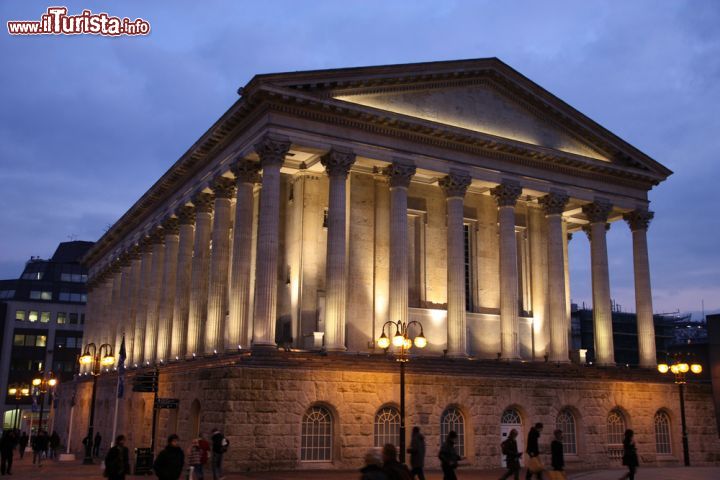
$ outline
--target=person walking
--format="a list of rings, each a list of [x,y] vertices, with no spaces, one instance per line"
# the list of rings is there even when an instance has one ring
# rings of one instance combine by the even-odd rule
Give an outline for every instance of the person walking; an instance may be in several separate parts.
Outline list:
[[[438,455],[441,462],[441,466],[444,480],[456,480],[457,478],[455,471],[461,458],[456,449],[457,433],[454,431],[450,431],[447,436],[445,441],[442,446]]]
[[[211,456],[213,480],[220,480],[225,477],[222,474],[222,462],[223,456],[227,451],[230,443],[218,429],[213,429],[211,439]]]
[[[11,475],[14,451],[17,445],[17,434],[15,430],[5,430],[0,439],[0,475]]]
[[[93,443],[93,449],[92,454],[95,458],[100,456],[100,449],[102,438],[99,432],[97,432],[94,438]]]
[[[57,451],[60,445],[60,438],[57,432],[53,431],[49,438],[49,443],[48,458],[57,459]]]
[[[411,478],[414,480],[416,476],[420,480],[425,480],[424,471],[424,463],[426,451],[426,446],[425,439],[418,426],[413,427],[410,446],[406,451],[410,454]]]
[[[33,456],[33,464],[37,464],[39,467],[42,466],[42,459],[44,455],[48,448],[49,442],[49,438],[47,434],[44,430],[39,430],[35,436],[32,444]]]
[[[128,448],[125,445],[125,435],[118,435],[115,441],[115,445],[108,451],[104,461],[105,465],[105,476],[110,480],[124,480],[126,475],[130,474],[130,468]]]
[[[539,457],[540,453],[539,442],[540,435],[543,429],[543,424],[538,421],[530,430],[528,434],[526,452],[530,458],[528,461],[526,475],[526,480],[530,480],[534,474],[538,479],[542,480],[542,475],[543,467]]]
[[[20,459],[23,459],[25,451],[28,445],[29,439],[28,435],[26,432],[22,432],[18,440],[19,455]]]
[[[382,470],[385,474],[387,480],[411,480],[410,472],[406,466],[400,463],[397,459],[397,448],[392,444],[387,444],[383,446],[382,453],[383,465]]]
[[[361,480],[389,480],[383,470],[383,463],[382,458],[377,449],[371,449],[366,454],[364,458],[365,466],[360,470],[361,474]]]
[[[628,467],[628,472],[619,479],[621,480],[634,480],[637,469],[639,465],[639,460],[636,446],[634,440],[634,431],[628,428],[625,432],[623,442],[623,451],[622,464]]]
[[[174,434],[168,437],[167,445],[158,455],[153,465],[153,468],[159,480],[178,480],[182,474],[184,462],[184,455],[183,451],[179,446],[179,439],[178,435]]]
[[[502,454],[505,455],[507,472],[499,480],[506,480],[512,476],[514,480],[519,480],[520,468],[520,459],[522,455],[518,450],[517,440],[518,432],[516,429],[512,429],[509,433],[508,438],[501,443]]]
[[[203,467],[203,472],[208,462],[209,458],[209,454],[211,449],[210,443],[207,441],[202,433],[200,433],[198,438],[198,442],[201,453],[201,463]]]
[[[551,443],[551,462],[552,470],[550,474],[551,480],[560,480],[566,478],[564,472],[564,452],[562,438],[563,432],[559,429],[557,429],[553,432],[554,438]]]
[[[205,477],[203,475],[202,450],[200,446],[199,439],[194,439],[188,449],[187,455],[190,474],[188,477],[194,480],[201,480]]]

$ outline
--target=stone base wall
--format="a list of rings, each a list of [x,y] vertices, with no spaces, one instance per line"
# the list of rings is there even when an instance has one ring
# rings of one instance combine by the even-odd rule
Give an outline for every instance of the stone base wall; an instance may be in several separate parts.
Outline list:
[[[168,434],[177,432],[186,447],[198,428],[207,435],[215,427],[223,431],[231,443],[225,462],[228,471],[310,468],[355,468],[361,466],[364,453],[373,446],[375,413],[385,405],[399,406],[399,379],[397,363],[384,356],[363,357],[344,355],[321,356],[290,353],[265,357],[237,356],[175,364],[162,368],[159,397],[180,398],[179,410],[161,410],[158,417],[157,444],[161,449]],[[567,407],[576,420],[578,454],[567,456],[568,466],[601,467],[619,463],[609,458],[607,446],[607,416],[614,409],[620,409],[635,435],[642,464],[681,464],[682,452],[678,386],[652,372],[613,368],[604,369],[544,364],[508,364],[491,361],[454,361],[439,359],[417,359],[407,364],[407,415],[408,437],[413,426],[419,425],[427,438],[427,467],[437,467],[441,415],[448,406],[458,407],[464,417],[467,462],[476,468],[494,468],[500,465],[500,419],[504,410],[513,407],[521,413],[523,438],[533,423],[545,423],[540,448],[547,453],[557,414]],[[692,465],[720,464],[720,445],[710,386],[690,383],[686,391],[686,408]],[[329,463],[300,463],[301,423],[305,410],[314,405],[324,405],[333,415],[333,461]],[[152,414],[152,393],[132,393],[133,370],[127,373],[125,396],[119,403],[118,432],[127,435],[130,448],[149,446]],[[87,426],[92,382],[85,376],[75,384],[65,384],[59,390],[59,408],[55,411],[57,431],[66,439],[71,393],[77,388],[73,427],[72,450],[80,453]],[[117,376],[107,373],[99,378],[95,427],[103,436],[105,448],[110,444]],[[654,417],[659,410],[668,413],[671,423],[671,455],[656,455]]]

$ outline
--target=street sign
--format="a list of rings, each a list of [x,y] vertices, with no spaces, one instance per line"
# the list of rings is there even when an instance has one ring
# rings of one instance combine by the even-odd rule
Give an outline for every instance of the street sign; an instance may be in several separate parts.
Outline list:
[[[156,408],[161,409],[178,409],[180,400],[173,398],[157,398],[155,404]]]

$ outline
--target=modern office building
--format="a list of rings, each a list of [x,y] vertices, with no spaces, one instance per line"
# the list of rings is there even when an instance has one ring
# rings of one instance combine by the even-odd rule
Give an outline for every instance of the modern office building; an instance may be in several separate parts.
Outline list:
[[[27,262],[19,279],[0,280],[0,310],[2,325],[2,335],[0,351],[0,395],[2,400],[3,428],[10,428],[22,419],[21,426],[26,429],[32,424],[33,431],[37,427],[41,399],[45,412],[43,424],[47,428],[50,395],[23,396],[19,399],[9,393],[12,388],[32,394],[32,380],[50,372],[61,383],[72,379],[77,369],[77,358],[80,352],[85,321],[85,306],[87,299],[87,269],[80,264],[80,258],[92,247],[92,242],[73,241],[60,243],[53,256],[48,260],[33,257]]]

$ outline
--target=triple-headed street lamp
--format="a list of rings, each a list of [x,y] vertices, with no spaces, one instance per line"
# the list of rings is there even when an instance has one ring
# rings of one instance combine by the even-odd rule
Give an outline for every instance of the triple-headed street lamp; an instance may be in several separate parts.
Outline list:
[[[50,392],[52,403],[52,395],[57,384],[57,380],[53,372],[43,372],[40,376],[33,379],[32,384],[34,390],[33,394],[37,397],[39,397],[40,406],[40,410],[38,426],[38,434],[42,427],[45,397],[46,393]]]
[[[102,344],[99,348],[93,343],[89,343],[86,347],[84,353],[79,359],[80,364],[89,366],[91,375],[93,376],[93,380],[88,431],[85,444],[85,456],[82,464],[93,464],[92,453],[92,448],[94,424],[94,417],[96,394],[97,379],[101,372],[103,365],[107,368],[111,367],[116,362],[113,353],[113,347],[108,344]]]
[[[689,446],[688,442],[686,422],[684,392],[684,387],[686,383],[686,375],[690,372],[694,374],[700,374],[702,371],[702,365],[698,363],[694,363],[688,364],[682,357],[682,355],[675,355],[671,364],[664,363],[658,364],[658,371],[663,374],[670,372],[675,376],[675,383],[679,386],[680,409],[681,414],[682,436],[684,463],[685,466],[690,466]]]
[[[24,397],[28,397],[30,394],[30,388],[20,385],[12,385],[8,390],[8,394],[15,397],[16,411],[16,416],[14,424],[14,429],[20,429],[21,423],[20,400]]]
[[[414,346],[421,349],[427,345],[427,340],[424,335],[422,324],[417,321],[404,322],[399,320],[398,322],[388,321],[382,326],[382,333],[377,341],[377,345],[381,348],[387,350],[391,344],[396,348],[396,359],[400,365],[400,443],[399,447],[400,453],[400,462],[405,464],[405,438],[406,434],[405,419],[405,364],[409,361],[408,352]],[[412,339],[409,333],[409,329],[413,326],[417,327],[419,334]],[[388,336],[392,334],[392,339]],[[386,335],[386,326],[388,330]]]

